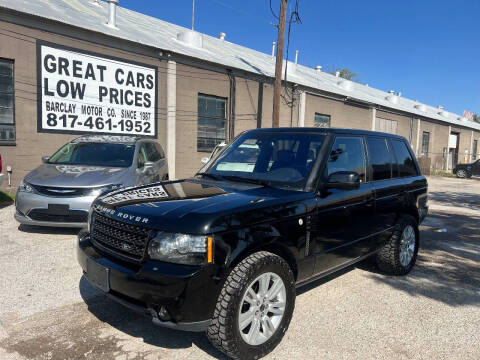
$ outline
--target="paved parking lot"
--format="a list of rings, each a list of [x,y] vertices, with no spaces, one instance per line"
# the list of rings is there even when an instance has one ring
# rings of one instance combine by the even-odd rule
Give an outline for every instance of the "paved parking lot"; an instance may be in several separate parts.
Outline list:
[[[480,359],[480,181],[439,178],[430,178],[430,214],[421,229],[421,245],[417,267],[406,277],[391,277],[378,273],[372,263],[368,261],[299,290],[295,311],[290,328],[279,347],[266,358],[273,359],[448,359]],[[88,284],[82,277],[74,256],[75,231],[18,227],[13,218],[13,205],[0,210],[0,359],[206,359],[223,357],[208,342],[204,334],[192,334],[159,328],[107,299]]]

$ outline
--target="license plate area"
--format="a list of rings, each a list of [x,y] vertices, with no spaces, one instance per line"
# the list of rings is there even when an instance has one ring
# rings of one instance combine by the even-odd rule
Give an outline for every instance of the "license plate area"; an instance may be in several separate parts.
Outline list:
[[[64,216],[69,214],[69,205],[57,204],[48,204],[48,212],[51,216],[52,215]]]
[[[109,269],[101,265],[89,258],[87,258],[87,267],[86,276],[89,281],[94,285],[104,292],[109,292],[110,288],[109,279]]]

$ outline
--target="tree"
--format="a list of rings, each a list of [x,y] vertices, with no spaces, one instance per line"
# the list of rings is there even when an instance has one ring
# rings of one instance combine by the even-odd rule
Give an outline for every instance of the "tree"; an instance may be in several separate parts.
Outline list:
[[[331,71],[333,70],[327,71],[331,74],[335,76],[338,71],[339,73],[339,77],[349,80],[353,81],[357,81],[358,79],[358,75],[347,68],[336,67],[335,70]]]
[[[480,116],[477,114],[473,114],[473,121],[479,123],[480,123]]]

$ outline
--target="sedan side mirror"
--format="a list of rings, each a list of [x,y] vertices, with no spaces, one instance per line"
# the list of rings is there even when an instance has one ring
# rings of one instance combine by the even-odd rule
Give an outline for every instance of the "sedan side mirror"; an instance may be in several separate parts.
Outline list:
[[[152,162],[145,162],[144,167],[143,165],[143,170],[145,170],[152,169],[154,167],[154,163]]]
[[[41,158],[43,163],[48,163],[50,158],[50,156],[44,156]]]
[[[349,171],[341,171],[330,174],[328,178],[327,185],[326,183],[327,188],[334,188],[344,190],[352,190],[360,188],[360,177],[358,173]]]
[[[209,162],[210,158],[208,157],[203,157],[201,160],[201,161],[203,164],[207,164]]]

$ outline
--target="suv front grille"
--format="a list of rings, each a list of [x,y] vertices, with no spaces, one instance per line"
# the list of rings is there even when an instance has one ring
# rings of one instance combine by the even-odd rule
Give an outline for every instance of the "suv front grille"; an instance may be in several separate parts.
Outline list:
[[[128,224],[110,218],[98,212],[93,213],[91,227],[91,236],[93,244],[114,253],[139,261],[143,258],[147,246],[150,239],[150,230],[142,227]]]

